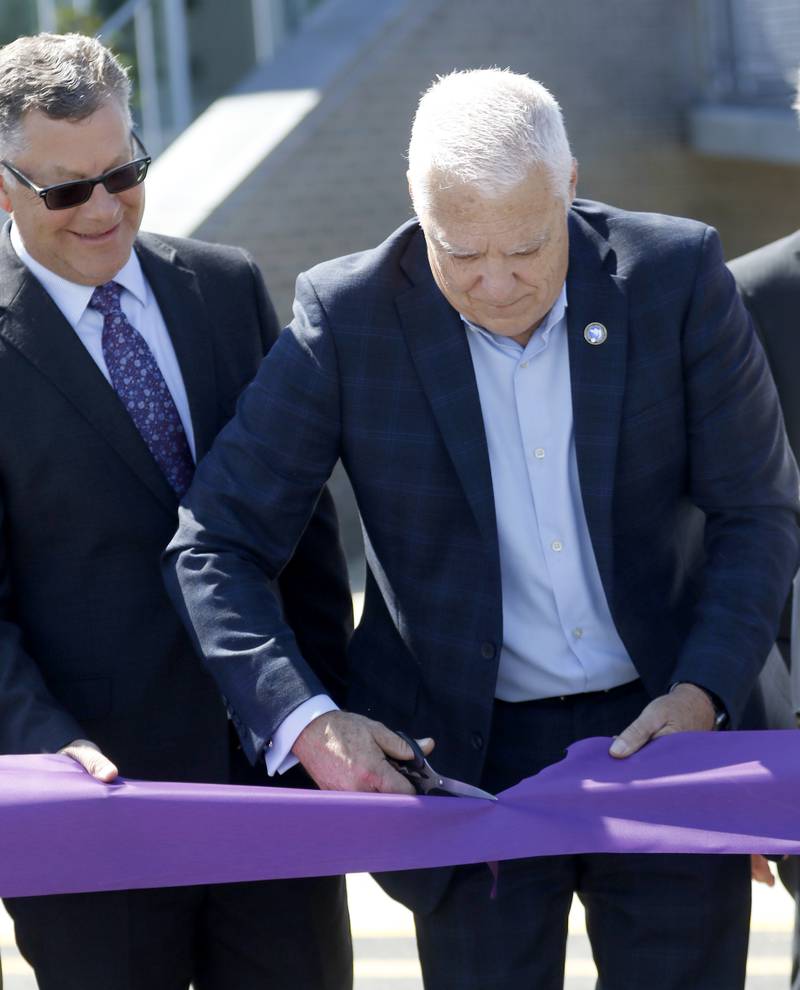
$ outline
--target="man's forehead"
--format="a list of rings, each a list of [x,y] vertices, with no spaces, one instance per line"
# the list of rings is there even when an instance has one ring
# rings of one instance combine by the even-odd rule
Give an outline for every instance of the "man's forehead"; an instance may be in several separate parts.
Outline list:
[[[563,197],[555,193],[548,187],[533,183],[526,183],[517,187],[499,193],[486,193],[467,187],[457,187],[429,192],[425,205],[424,212],[441,227],[464,226],[486,227],[510,224],[524,216],[528,222],[540,217],[543,221],[563,204]]]
[[[78,131],[90,125],[99,123],[105,128],[110,130],[116,127],[123,131],[128,129],[127,117],[123,110],[114,102],[110,100],[100,104],[90,113],[75,117],[54,116],[36,107],[27,110],[21,118],[20,124],[23,133],[29,133],[34,134],[42,130],[47,130],[51,132],[69,132],[73,130]]]
[[[53,118],[37,110],[28,111],[22,121],[20,158],[28,165],[46,169],[49,174],[67,179],[98,173],[125,161],[131,156],[132,137],[128,120],[122,111],[113,104],[104,104],[94,113],[79,119]]]
[[[461,253],[474,249],[489,242],[502,245],[505,250],[516,252],[533,249],[542,246],[550,238],[553,224],[553,213],[543,214],[537,211],[523,211],[519,213],[493,213],[489,211],[477,215],[463,216],[435,213],[423,220],[422,224],[426,237],[446,250]]]

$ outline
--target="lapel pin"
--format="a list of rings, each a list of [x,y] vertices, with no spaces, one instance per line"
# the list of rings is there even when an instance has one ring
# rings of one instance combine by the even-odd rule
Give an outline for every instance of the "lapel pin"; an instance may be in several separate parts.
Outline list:
[[[606,341],[608,334],[606,327],[602,323],[596,322],[591,322],[585,328],[583,332],[584,339],[591,345],[595,346],[602,344]]]

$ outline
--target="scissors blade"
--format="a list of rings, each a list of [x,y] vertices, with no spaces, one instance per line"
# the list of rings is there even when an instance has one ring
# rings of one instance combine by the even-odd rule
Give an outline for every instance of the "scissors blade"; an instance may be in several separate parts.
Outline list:
[[[427,782],[426,793],[439,791],[449,796],[466,797],[492,801],[497,801],[497,797],[486,791],[462,781],[442,776],[433,771],[433,777],[429,778]]]
[[[409,779],[419,793],[427,795],[439,792],[448,796],[467,797],[496,801],[496,797],[488,792],[463,782],[440,775],[428,762],[416,740],[401,730],[394,730],[397,736],[404,740],[411,750],[413,755],[411,760],[390,760],[397,770]]]

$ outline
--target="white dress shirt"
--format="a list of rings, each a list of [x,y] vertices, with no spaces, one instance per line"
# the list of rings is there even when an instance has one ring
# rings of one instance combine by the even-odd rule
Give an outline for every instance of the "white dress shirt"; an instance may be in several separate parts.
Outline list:
[[[121,308],[129,322],[143,337],[154,357],[173,399],[186,435],[193,458],[196,460],[195,443],[187,395],[173,345],[156,299],[144,276],[136,253],[132,251],[127,262],[113,279],[124,289],[120,296]],[[88,306],[95,287],[71,282],[48,269],[32,257],[25,247],[17,226],[11,225],[11,243],[19,258],[42,285],[76,333],[104,377],[110,382],[110,377],[102,351],[103,315]]]

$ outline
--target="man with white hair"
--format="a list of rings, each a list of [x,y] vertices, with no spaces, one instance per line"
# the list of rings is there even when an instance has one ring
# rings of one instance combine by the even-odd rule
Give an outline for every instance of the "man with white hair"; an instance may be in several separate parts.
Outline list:
[[[322,788],[409,792],[409,784],[385,758],[398,755],[398,740],[386,726],[418,734],[439,771],[496,792],[562,758],[567,745],[589,736],[614,736],[612,756],[627,757],[656,735],[758,722],[757,674],[769,649],[798,553],[796,472],[787,448],[772,382],[712,230],[694,221],[632,213],[575,198],[576,172],[558,105],[542,85],[509,71],[479,70],[444,76],[421,98],[409,152],[409,189],[418,215],[373,250],[320,265],[298,278],[294,316],[195,477],[166,558],[167,582],[227,699],[247,716],[252,737],[268,747],[277,724],[319,690],[268,592],[338,457],[349,474],[363,520],[368,569],[363,618],[350,644],[348,710],[317,714],[298,734],[291,750]],[[568,911],[575,892],[586,906],[589,934],[604,989],[733,990],[745,983],[750,875],[745,857],[581,855],[501,862],[496,888],[485,864],[383,876],[384,887],[413,908],[426,988],[556,990],[563,982]]]

